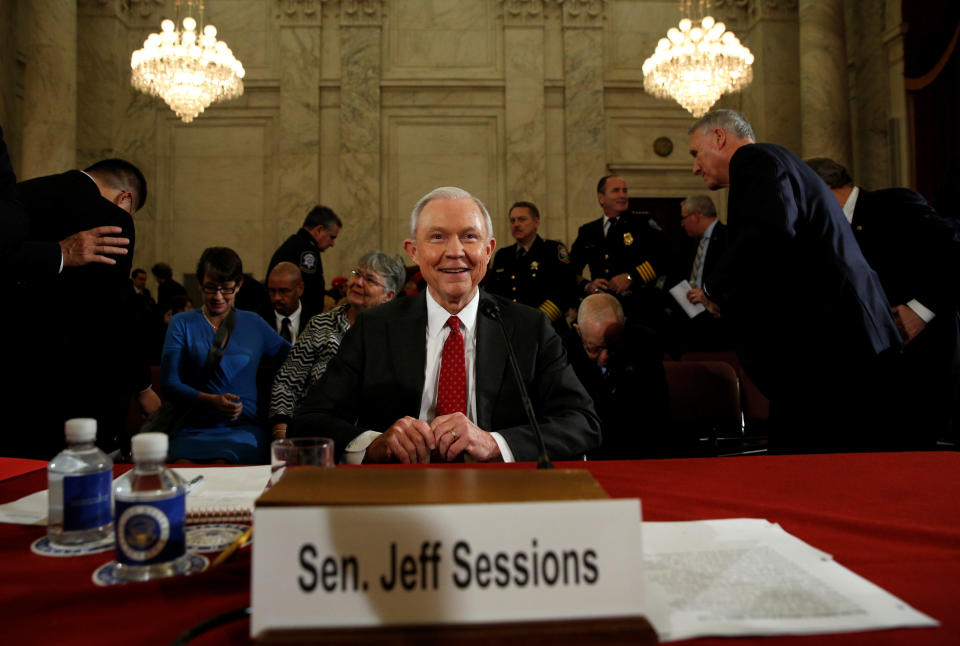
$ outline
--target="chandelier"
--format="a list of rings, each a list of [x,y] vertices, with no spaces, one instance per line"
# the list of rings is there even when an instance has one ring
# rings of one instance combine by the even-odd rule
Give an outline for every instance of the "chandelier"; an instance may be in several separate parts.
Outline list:
[[[717,22],[708,14],[697,26],[686,16],[659,41],[655,51],[643,64],[644,90],[657,97],[673,99],[697,118],[703,116],[722,95],[741,90],[752,82],[754,56],[722,22]],[[695,0],[681,0],[681,15],[689,15]],[[698,0],[701,16],[709,10],[709,1]]]
[[[242,96],[245,71],[226,43],[216,38],[217,30],[212,24],[203,25],[203,0],[197,1],[201,30],[197,32],[198,22],[192,17],[194,0],[186,0],[186,18],[180,19],[181,0],[175,0],[175,21],[166,18],[161,24],[161,33],[150,33],[142,48],[133,52],[131,58],[131,82],[134,88],[144,93],[162,98],[183,122],[189,123],[213,102]]]

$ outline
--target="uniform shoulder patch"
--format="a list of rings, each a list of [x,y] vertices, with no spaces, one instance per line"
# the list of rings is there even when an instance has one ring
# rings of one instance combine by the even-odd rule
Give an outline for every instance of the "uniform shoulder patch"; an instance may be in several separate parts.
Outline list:
[[[301,253],[299,266],[301,270],[307,273],[315,273],[317,266],[317,256],[315,251],[305,251]]]
[[[569,253],[565,245],[561,243],[558,243],[557,248],[558,261],[569,264],[570,262]]]

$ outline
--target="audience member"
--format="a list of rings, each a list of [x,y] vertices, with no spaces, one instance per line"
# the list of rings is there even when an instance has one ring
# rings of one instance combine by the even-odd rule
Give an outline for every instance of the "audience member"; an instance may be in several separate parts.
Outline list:
[[[177,406],[176,428],[164,429],[171,434],[168,458],[170,462],[214,462],[249,464],[265,462],[270,439],[257,412],[256,377],[261,358],[266,357],[281,361],[291,347],[258,314],[233,309],[234,297],[243,284],[242,261],[233,249],[212,246],[204,251],[198,263],[197,276],[203,295],[202,309],[183,312],[174,316],[168,329],[162,356],[162,380],[164,395]]]
[[[268,292],[271,308],[261,310],[261,315],[281,337],[291,343],[295,342],[299,336],[300,330],[305,327],[310,318],[320,312],[312,312],[306,309],[301,299],[304,289],[301,273],[297,266],[285,261],[277,264],[268,276]]]
[[[685,265],[690,270],[683,274],[677,274],[670,286],[684,278],[692,285],[686,296],[688,302],[704,304],[708,309],[691,319],[679,308],[675,312],[672,334],[672,350],[681,352],[690,351],[708,352],[732,351],[734,347],[725,320],[710,311],[712,305],[702,289],[705,277],[709,276],[718,264],[728,245],[727,227],[718,220],[714,202],[706,195],[694,195],[687,198],[681,205],[680,223],[687,235],[699,241],[694,254]]]
[[[63,446],[62,421],[72,417],[92,417],[98,421],[98,445],[108,452],[121,448],[126,440],[124,432],[131,393],[136,395],[146,415],[159,409],[159,399],[150,388],[145,339],[136,337],[136,306],[129,278],[135,241],[133,214],[145,204],[148,186],[140,170],[125,160],[108,158],[84,169],[23,181],[16,186],[16,196],[30,223],[26,240],[57,247],[57,241],[84,241],[74,235],[79,231],[118,230],[130,246],[119,255],[78,266],[70,259],[73,250],[59,246],[62,253],[53,253],[53,271],[37,269],[17,280],[10,295],[23,316],[13,323],[13,344],[6,362],[17,369],[15,384],[6,390],[11,406],[22,413],[22,420],[15,420],[15,426],[35,430],[15,435],[13,453],[49,459]],[[114,252],[101,246],[93,256]]]
[[[172,269],[169,264],[162,262],[158,262],[151,268],[151,272],[157,281],[158,285],[157,305],[160,312],[164,313],[171,308],[173,299],[178,296],[186,296],[187,292],[181,283],[177,282],[173,277]]]
[[[629,324],[619,301],[609,293],[591,294],[581,302],[574,328],[576,341],[568,343],[571,364],[578,378],[592,398],[602,424],[602,445],[587,455],[592,459],[633,459],[661,454],[670,441],[665,434],[669,414],[668,393],[663,365],[663,352],[651,330]]]
[[[529,461],[538,458],[537,438],[527,420],[498,324],[477,309],[499,306],[550,455],[555,459],[577,458],[600,444],[599,422],[590,399],[568,364],[562,343],[542,313],[478,290],[495,247],[490,216],[481,202],[460,188],[446,187],[433,190],[418,201],[411,215],[410,236],[403,244],[412,261],[419,266],[428,286],[426,293],[399,299],[359,314],[321,380],[308,391],[290,427],[291,435],[322,434],[333,438],[339,455],[346,449],[364,456],[365,462],[424,462],[434,459],[450,461],[463,457],[478,461]]]
[[[278,372],[273,383],[270,412],[274,438],[283,437],[297,405],[310,387],[322,377],[330,360],[337,354],[343,336],[361,312],[391,300],[398,294],[405,276],[404,266],[399,260],[379,251],[371,251],[361,257],[347,284],[347,302],[330,311],[311,318]]]
[[[710,190],[729,187],[728,205],[729,249],[703,286],[707,296],[717,304],[735,334],[741,366],[770,401],[770,446],[777,450],[828,450],[869,448],[890,444],[884,400],[889,374],[888,355],[899,350],[899,336],[877,276],[867,264],[835,198],[811,169],[788,150],[772,144],[755,143],[752,128],[740,114],[729,110],[713,110],[690,127],[693,172],[702,177]]]
[[[271,258],[267,271],[268,275],[278,263],[286,261],[297,265],[301,271],[304,284],[303,302],[313,311],[320,312],[324,311],[325,286],[321,256],[326,249],[333,247],[342,227],[341,219],[329,207],[318,205],[311,210],[306,217],[300,230],[288,238],[276,251]]]
[[[485,287],[488,292],[542,310],[554,324],[560,324],[561,329],[567,327],[564,314],[571,305],[576,305],[573,298],[577,283],[566,246],[557,240],[545,240],[539,236],[540,214],[534,203],[521,201],[512,205],[508,213],[511,230],[515,243],[496,252],[493,265],[493,272],[488,274]]]
[[[905,188],[869,191],[855,185],[846,168],[829,158],[814,158],[806,161],[827,184],[839,203],[866,260],[877,273],[889,302],[904,344],[900,378],[897,383],[904,433],[913,437],[918,448],[932,448],[938,438],[947,431],[953,410],[960,374],[960,326],[958,322],[958,293],[955,282],[960,274],[960,237],[954,227],[939,216],[918,193]]]
[[[600,179],[597,186],[597,198],[603,212],[602,216],[581,226],[571,250],[572,267],[575,273],[580,273],[589,266],[591,280],[578,277],[579,297],[603,291],[616,295],[623,305],[629,317],[657,329],[661,328],[665,302],[662,293],[655,289],[658,279],[670,270],[670,252],[662,233],[651,225],[647,218],[630,213],[627,184],[623,178],[610,174]]]

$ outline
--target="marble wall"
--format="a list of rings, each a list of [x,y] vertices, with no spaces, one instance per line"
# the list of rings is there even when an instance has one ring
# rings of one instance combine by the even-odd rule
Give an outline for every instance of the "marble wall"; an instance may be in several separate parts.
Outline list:
[[[29,0],[0,2],[0,119],[21,172],[27,159],[31,175],[60,171],[69,162],[41,143],[40,117],[68,130],[47,130],[81,165],[106,156],[125,156],[141,166],[150,181],[149,203],[137,216],[138,238],[135,265],[168,260],[178,274],[189,274],[202,248],[216,243],[236,247],[253,275],[262,276],[272,251],[297,228],[312,204],[323,203],[337,211],[346,223],[336,246],[323,255],[329,275],[343,274],[372,246],[401,254],[411,206],[424,193],[439,185],[459,185],[478,195],[491,210],[500,244],[510,244],[505,212],[511,202],[527,198],[542,206],[542,234],[572,242],[579,225],[599,215],[594,189],[598,177],[612,171],[626,177],[633,196],[679,197],[703,190],[702,182],[691,174],[686,131],[693,118],[680,107],[643,93],[640,68],[659,40],[680,18],[676,0],[207,0],[207,16],[247,69],[244,96],[210,108],[192,123],[183,125],[161,101],[135,93],[129,85],[129,56],[172,10],[172,0],[77,0],[74,56],[45,53],[29,46],[36,31],[58,34],[70,26],[66,0],[56,0],[58,24],[40,29]],[[801,49],[797,0],[713,0],[717,13],[757,55],[754,84],[741,94],[722,99],[719,105],[745,111],[762,139],[801,149]],[[898,104],[888,73],[897,65],[891,0],[831,0],[845,24],[832,32],[846,38],[853,166],[871,179],[889,173],[887,125]],[[654,153],[654,140],[666,138],[674,147],[666,156]],[[70,78],[75,78],[75,99],[62,97]],[[803,71],[817,80],[816,64]],[[723,213],[723,192],[715,194]]]

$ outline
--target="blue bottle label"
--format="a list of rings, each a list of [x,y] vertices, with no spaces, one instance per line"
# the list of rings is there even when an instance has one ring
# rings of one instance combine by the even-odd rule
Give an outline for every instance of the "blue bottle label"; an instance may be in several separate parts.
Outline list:
[[[147,565],[175,560],[185,554],[185,493],[172,498],[147,502],[129,501],[116,501],[116,561],[128,565]]]
[[[71,531],[91,529],[109,524],[112,519],[111,492],[112,471],[106,470],[99,473],[79,475],[66,475],[63,480],[63,527],[65,531]]]

